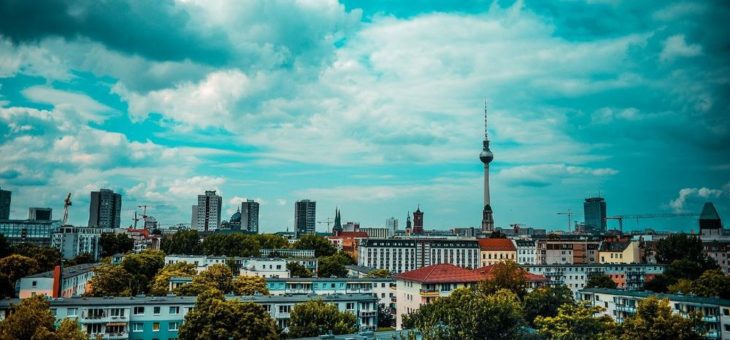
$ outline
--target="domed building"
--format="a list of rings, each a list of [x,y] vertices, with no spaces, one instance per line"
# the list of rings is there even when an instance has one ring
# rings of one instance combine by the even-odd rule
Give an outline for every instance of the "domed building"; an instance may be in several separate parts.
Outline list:
[[[239,208],[237,212],[236,212],[230,217],[229,222],[229,228],[232,230],[240,230],[241,228],[241,215],[240,210]]]

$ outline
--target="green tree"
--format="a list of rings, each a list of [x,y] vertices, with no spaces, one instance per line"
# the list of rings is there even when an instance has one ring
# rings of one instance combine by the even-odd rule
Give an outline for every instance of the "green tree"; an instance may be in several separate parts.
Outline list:
[[[38,263],[40,272],[50,271],[57,265],[61,264],[62,256],[58,249],[45,246],[39,246],[29,243],[23,243],[12,246],[13,253],[35,259]]]
[[[562,285],[558,287],[540,287],[526,294],[523,300],[524,312],[526,321],[534,325],[534,321],[537,316],[550,317],[555,317],[558,313],[558,308],[566,304],[574,304],[573,293],[567,286]]]
[[[240,233],[234,234],[213,234],[206,237],[203,241],[201,246],[205,255],[212,255],[219,256],[223,255],[228,256],[232,256],[251,257],[258,256],[260,247],[258,242],[253,236]]]
[[[153,279],[150,286],[149,293],[153,295],[163,296],[169,293],[169,282],[172,277],[194,277],[197,273],[195,265],[183,262],[177,262],[179,263],[169,264],[162,268]]]
[[[725,299],[730,299],[730,278],[719,269],[706,270],[698,279],[697,279],[691,283],[691,293],[700,296],[712,297],[716,296]]]
[[[601,274],[590,275],[586,284],[585,288],[603,288],[616,289],[617,285],[610,277],[606,275],[601,273]]]
[[[326,238],[314,235],[303,235],[298,241],[294,243],[293,247],[296,249],[309,249],[315,251],[315,257],[328,256],[334,255],[337,250],[333,244]]]
[[[295,305],[291,312],[289,328],[289,336],[296,338],[303,337],[314,337],[331,333],[336,335],[353,333],[357,331],[356,318],[354,314],[347,312],[340,312],[336,306],[332,304],[326,303],[320,299],[316,299]]]
[[[240,275],[234,279],[232,284],[233,288],[233,292],[237,295],[255,295],[253,294],[269,295],[268,289],[266,285],[266,281],[264,278],[255,276]]]
[[[680,279],[676,282],[668,286],[667,289],[670,293],[675,293],[688,294],[692,293],[692,281],[687,279]]]
[[[472,289],[462,288],[453,291],[450,296],[437,299],[433,302],[423,306],[418,310],[410,314],[405,323],[417,329],[422,333],[424,338],[433,339],[509,339],[518,338],[521,334],[521,328],[524,324],[522,307],[516,294],[508,290],[499,290],[494,294],[486,295]]]
[[[91,254],[87,252],[85,252],[78,255],[71,259],[64,262],[64,266],[73,266],[83,264],[92,263],[96,262]]]
[[[649,340],[672,339],[684,340],[695,339],[702,339],[701,334],[705,332],[702,327],[701,314],[697,312],[690,313],[688,317],[684,317],[677,314],[673,313],[668,300],[654,297],[649,297],[642,300],[638,303],[637,313],[625,319],[619,328],[620,339],[635,339]]]
[[[391,309],[384,304],[378,304],[378,327],[395,327],[395,320]]]
[[[138,254],[129,254],[125,256],[121,263],[122,268],[133,276],[132,286],[132,290],[135,294],[140,293],[146,293],[150,282],[161,268],[164,266],[164,253],[152,250],[148,250]]]
[[[38,295],[21,300],[19,304],[12,307],[13,312],[0,323],[0,339],[37,339],[36,335],[42,335],[53,334],[55,317],[50,313],[50,303],[44,296]]]
[[[255,237],[261,248],[272,249],[277,249],[288,248],[289,244],[288,240],[283,237],[279,235],[273,234],[256,234]]]
[[[112,256],[112,255],[120,253],[124,254],[130,251],[134,248],[134,240],[124,233],[117,233],[111,232],[109,233],[102,233],[99,242],[101,249],[101,253],[102,257]]]
[[[308,278],[313,276],[312,272],[304,267],[304,266],[298,263],[294,262],[289,262],[286,266],[290,273],[290,277],[295,277]]]
[[[56,337],[60,340],[87,340],[88,338],[87,334],[82,330],[79,324],[75,319],[67,318],[62,321],[59,326],[55,333]]]
[[[181,230],[170,236],[164,236],[161,243],[161,250],[167,254],[175,254],[198,255],[202,254],[202,250],[200,236],[196,230]]]
[[[217,340],[240,339],[279,339],[276,324],[264,307],[255,303],[232,300],[226,301],[222,293],[214,288],[200,294],[197,300],[196,307],[186,314],[184,322],[180,329],[179,334],[180,339],[202,339]]]
[[[558,313],[554,316],[537,316],[534,322],[540,334],[548,339],[608,339],[612,338],[610,332],[614,329],[615,324],[611,317],[604,315],[596,316],[604,310],[600,307],[593,307],[583,304],[564,304],[558,308]]]
[[[35,259],[21,255],[11,255],[0,259],[0,294],[5,297],[11,297],[15,295],[15,287],[16,281],[25,276],[34,274],[39,271],[39,264]]]
[[[490,278],[479,283],[479,289],[482,293],[487,295],[503,289],[509,290],[521,297],[526,294],[527,284],[525,276],[526,272],[516,263],[512,261],[504,261],[494,265],[492,270],[490,273]]]
[[[134,277],[121,266],[119,265],[101,264],[94,269],[94,275],[90,281],[91,291],[87,293],[87,295],[99,297],[108,296],[130,296],[135,295],[140,292],[136,290],[139,286],[133,284]]]
[[[655,276],[650,280],[646,281],[643,288],[644,290],[651,291],[659,293],[664,293],[668,291],[668,287],[673,284],[665,275],[661,274]]]
[[[377,269],[370,271],[366,276],[366,277],[371,278],[387,278],[391,277],[391,272],[386,269]]]
[[[707,257],[703,250],[703,244],[699,237],[693,235],[681,234],[670,234],[669,236],[657,242],[656,249],[656,258],[659,263],[669,264],[676,260],[685,259],[702,264],[706,264],[712,260]]]
[[[175,291],[176,295],[192,296],[200,294],[205,291],[212,288],[224,293],[229,293],[233,291],[233,276],[229,267],[224,264],[214,264],[207,269],[196,276],[194,276],[191,283],[178,287]]]
[[[345,266],[343,257],[336,255],[321,257],[319,258],[318,269],[318,277],[346,277],[348,272]]]

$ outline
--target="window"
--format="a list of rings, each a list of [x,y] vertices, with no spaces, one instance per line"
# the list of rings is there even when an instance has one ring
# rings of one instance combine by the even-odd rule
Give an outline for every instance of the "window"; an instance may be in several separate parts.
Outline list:
[[[349,310],[353,310],[354,308],[354,303],[346,303],[346,309]]]
[[[76,308],[68,308],[67,311],[67,316],[76,316],[78,312],[78,309]]]
[[[37,281],[32,281],[32,287],[36,287],[37,285]]]
[[[132,323],[132,332],[142,332],[143,330],[143,323]]]
[[[175,306],[171,306],[170,308],[169,306],[169,314],[175,315],[173,314],[179,314],[179,307]]]
[[[145,310],[146,309],[142,306],[138,306],[134,307],[134,314],[137,315],[144,314]]]
[[[155,315],[159,315],[161,311],[161,307],[160,306],[157,306],[153,307],[153,314]]]
[[[169,330],[172,331],[177,331],[179,329],[180,323],[181,322],[170,322],[169,325]]]
[[[152,328],[153,332],[158,332],[160,329],[160,323],[158,322],[154,322]]]

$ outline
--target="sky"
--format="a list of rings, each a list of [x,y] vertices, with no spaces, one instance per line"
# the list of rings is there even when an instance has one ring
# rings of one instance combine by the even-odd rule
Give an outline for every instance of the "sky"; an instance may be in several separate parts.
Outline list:
[[[605,197],[609,214],[698,213],[705,201],[713,201],[722,217],[730,218],[730,21],[730,4],[726,1],[567,0],[563,1],[459,1],[205,0],[117,1],[12,0],[0,2],[0,188],[12,191],[11,218],[27,218],[27,207],[48,206],[60,218],[66,193],[72,193],[70,223],[87,225],[90,191],[107,187],[123,194],[122,223],[128,225],[140,204],[164,226],[190,222],[191,207],[206,189],[222,194],[226,220],[244,198],[260,201],[260,229],[264,232],[292,230],[295,200],[317,200],[317,220],[324,222],[340,207],[343,221],[358,221],[362,226],[382,227],[391,215],[403,223],[408,212],[421,208],[427,230],[481,225],[483,165],[478,160],[482,140],[484,100],[489,106],[489,135],[495,159],[491,164],[491,200],[496,226],[522,225],[558,230],[569,227],[565,211],[575,211],[574,220],[582,221],[582,199],[598,195]],[[679,217],[625,222],[625,229],[697,230],[696,217]]]

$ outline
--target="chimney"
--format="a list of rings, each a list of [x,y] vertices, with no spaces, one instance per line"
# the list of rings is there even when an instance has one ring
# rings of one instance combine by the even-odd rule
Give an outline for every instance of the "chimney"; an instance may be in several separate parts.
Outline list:
[[[62,269],[60,265],[56,265],[54,268],[53,273],[53,285],[52,298],[56,298],[61,297],[62,285]]]

